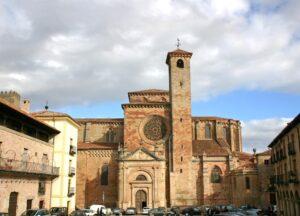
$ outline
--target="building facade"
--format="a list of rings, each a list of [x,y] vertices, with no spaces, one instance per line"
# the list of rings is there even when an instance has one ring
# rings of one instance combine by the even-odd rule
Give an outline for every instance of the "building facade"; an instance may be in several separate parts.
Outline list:
[[[104,204],[111,207],[118,206],[125,209],[129,207],[137,207],[139,211],[146,206],[150,207],[225,204],[250,204],[258,206],[260,202],[253,197],[260,195],[259,184],[260,179],[257,163],[254,155],[243,153],[242,148],[241,125],[238,120],[215,117],[192,117],[191,112],[191,97],[190,62],[192,53],[178,49],[168,53],[166,61],[169,71],[169,90],[160,90],[154,89],[130,92],[128,93],[129,103],[123,104],[124,118],[120,119],[76,119],[80,125],[78,141],[77,192],[76,202],[79,209],[94,204]],[[231,187],[235,181],[238,187]],[[253,187],[248,187],[249,182]]]
[[[269,146],[272,150],[271,161],[274,167],[274,182],[276,186],[276,193],[278,204],[278,208],[284,215],[291,216],[300,215],[300,196],[299,198],[300,190],[300,148],[300,114],[297,115],[276,137]]]
[[[33,208],[50,208],[51,204],[51,180],[57,178],[60,168],[53,166],[53,144],[51,141],[60,131],[42,122],[20,109],[19,95],[14,92],[1,92],[0,95],[0,212],[5,212],[12,216],[21,215],[25,210]],[[27,102],[23,103],[27,106]]]
[[[61,132],[54,138],[53,142],[54,146],[53,163],[56,166],[60,167],[59,176],[53,180],[52,184],[51,197],[51,207],[67,207],[69,213],[75,210],[76,183],[76,176],[77,154],[77,143],[78,131],[79,125],[68,115],[64,113],[60,113],[47,110],[38,112],[32,113],[33,116],[53,127]]]

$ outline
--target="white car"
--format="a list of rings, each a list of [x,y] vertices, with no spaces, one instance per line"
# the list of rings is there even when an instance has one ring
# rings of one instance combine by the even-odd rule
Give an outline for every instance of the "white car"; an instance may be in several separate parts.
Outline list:
[[[82,209],[82,213],[83,211],[85,215],[88,216],[94,216],[95,214],[95,212],[93,210],[89,209]]]
[[[94,212],[94,215],[98,213],[100,213],[101,210],[102,214],[105,214],[106,216],[107,212],[106,207],[103,205],[94,204],[92,205],[88,208]]]
[[[142,214],[144,215],[148,215],[150,210],[150,208],[148,207],[144,207],[142,210]]]
[[[51,216],[49,211],[45,209],[29,209],[31,210],[27,210],[20,215],[23,216],[29,216],[27,215],[34,216]]]

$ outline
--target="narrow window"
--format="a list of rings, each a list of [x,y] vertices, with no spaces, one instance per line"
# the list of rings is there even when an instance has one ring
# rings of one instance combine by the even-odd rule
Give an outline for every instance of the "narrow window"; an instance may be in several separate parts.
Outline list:
[[[264,160],[264,164],[267,165],[269,165],[269,160]]]
[[[180,169],[180,173],[184,172],[182,171],[184,170]]]
[[[183,161],[183,157],[181,155],[181,163]]]
[[[177,62],[177,67],[180,68],[184,68],[184,63],[182,59],[178,59]]]
[[[101,185],[108,185],[108,165],[103,165],[101,169]]]
[[[206,123],[205,128],[205,139],[211,139],[211,127],[209,123]]]
[[[250,189],[250,178],[249,177],[245,177],[245,179],[246,189]]]

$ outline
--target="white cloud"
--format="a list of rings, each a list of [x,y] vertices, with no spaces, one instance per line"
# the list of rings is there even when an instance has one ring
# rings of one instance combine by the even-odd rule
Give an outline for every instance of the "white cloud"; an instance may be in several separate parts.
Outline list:
[[[300,53],[299,1],[268,0],[264,1],[236,0],[225,1],[221,0],[149,1],[134,0],[130,1],[92,1],[88,3],[82,0],[75,1],[25,1],[9,0],[0,2],[0,10],[4,12],[0,16],[0,85],[6,89],[13,88],[32,100],[34,105],[43,103],[47,98],[55,108],[72,104],[76,105],[115,100],[124,99],[127,91],[144,88],[168,88],[168,71],[165,62],[166,52],[175,49],[176,37],[181,39],[183,48],[194,53],[191,64],[193,100],[202,100],[237,89],[254,89],[296,93],[300,95],[300,62],[298,61]],[[16,77],[26,77],[26,79],[16,79]],[[8,74],[14,74],[15,79]]]
[[[261,152],[268,149],[268,147],[267,147],[271,142],[287,124],[287,123],[291,121],[293,119],[287,118],[271,118],[267,119],[253,120],[242,122],[242,132],[244,151],[251,152],[252,152],[253,148],[257,148],[257,152]]]

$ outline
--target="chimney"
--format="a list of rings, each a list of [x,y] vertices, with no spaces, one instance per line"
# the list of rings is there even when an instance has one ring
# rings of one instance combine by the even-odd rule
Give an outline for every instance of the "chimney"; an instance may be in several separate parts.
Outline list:
[[[21,109],[27,113],[31,112],[30,111],[30,101],[28,99],[24,99],[22,105],[21,104]]]

